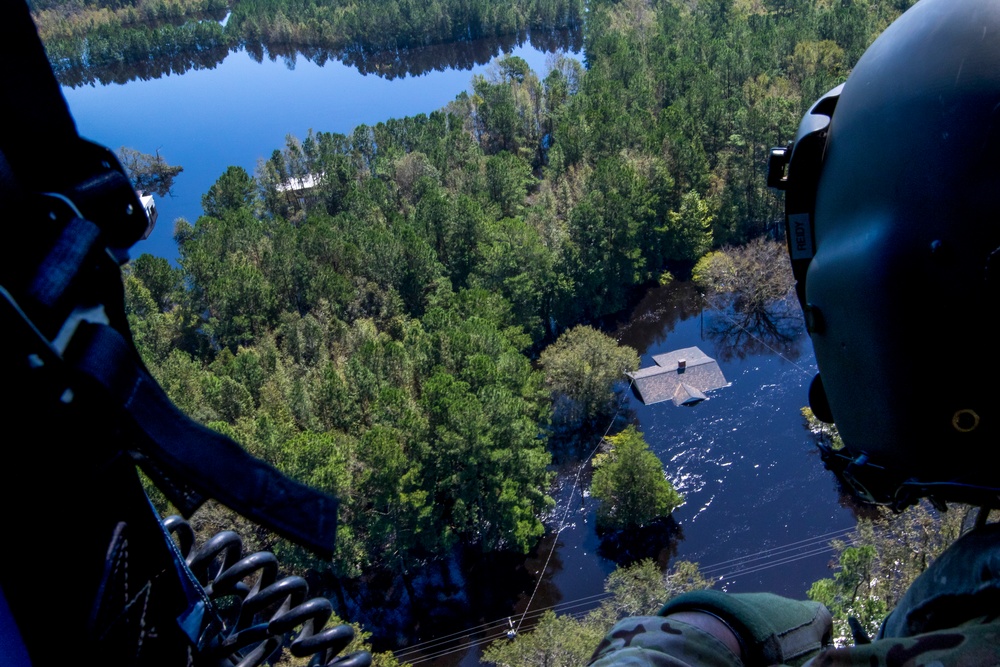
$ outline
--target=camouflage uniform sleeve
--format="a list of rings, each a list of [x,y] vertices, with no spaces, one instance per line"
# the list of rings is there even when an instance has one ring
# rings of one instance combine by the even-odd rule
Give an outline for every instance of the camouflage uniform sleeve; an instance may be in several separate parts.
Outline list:
[[[1000,619],[987,617],[975,620],[954,628],[907,637],[880,639],[864,645],[825,649],[803,667],[895,667],[901,665],[934,665],[943,667],[953,665],[1000,665]],[[743,663],[720,642],[706,632],[682,622],[654,616],[626,618],[615,625],[598,647],[590,664],[595,667],[740,667]]]
[[[1000,620],[988,617],[975,620],[953,628],[907,637],[889,638],[874,641],[869,644],[826,650],[812,659],[805,667],[892,667],[900,665],[933,665],[943,667],[953,665],[1000,665]]]
[[[727,647],[709,633],[682,622],[658,616],[628,617],[616,624],[597,648],[590,664],[594,667],[741,667],[742,663]]]

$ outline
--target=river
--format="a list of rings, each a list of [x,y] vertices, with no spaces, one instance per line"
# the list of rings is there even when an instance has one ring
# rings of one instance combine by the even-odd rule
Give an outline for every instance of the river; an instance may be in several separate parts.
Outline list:
[[[833,477],[825,472],[799,413],[816,366],[801,327],[791,327],[788,341],[766,340],[727,329],[727,313],[709,310],[690,284],[651,289],[630,311],[605,327],[621,342],[639,350],[645,367],[655,354],[695,345],[717,360],[730,384],[694,407],[676,407],[669,402],[647,407],[633,396],[623,405],[623,418],[635,422],[663,463],[666,474],[687,499],[670,524],[626,545],[601,541],[594,529],[596,502],[586,495],[587,470],[576,486],[579,459],[570,458],[558,465],[557,508],[546,520],[551,532],[528,557],[500,557],[442,563],[435,577],[454,588],[445,598],[437,588],[419,619],[374,638],[381,648],[411,647],[400,655],[416,664],[477,665],[485,640],[524,618],[527,629],[533,616],[545,608],[576,613],[598,605],[606,576],[620,563],[648,555],[664,565],[678,558],[697,561],[723,591],[764,590],[801,597],[811,581],[828,575],[829,540],[855,525],[851,512],[841,507]],[[160,221],[151,238],[133,250],[177,259],[171,224],[177,216],[193,221],[201,214],[200,197],[229,165],[240,165],[252,173],[258,160],[283,146],[287,133],[303,137],[309,129],[347,133],[359,124],[433,111],[453,100],[502,48],[524,58],[537,72],[544,72],[547,49],[522,38],[507,44],[480,44],[454,69],[454,54],[435,63],[433,53],[422,52],[423,63],[405,76],[377,76],[332,60],[323,63],[291,55],[259,61],[244,49],[231,53],[216,65],[152,79],[63,89],[82,135],[115,148],[124,145],[149,153],[159,151],[170,163],[184,166],[173,195],[159,202]],[[368,608],[360,620],[392,627],[391,610]],[[540,586],[534,583],[547,562]]]

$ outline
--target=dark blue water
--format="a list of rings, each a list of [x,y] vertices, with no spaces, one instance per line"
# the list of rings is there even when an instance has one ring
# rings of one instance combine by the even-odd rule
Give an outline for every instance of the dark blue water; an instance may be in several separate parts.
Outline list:
[[[792,339],[783,341],[737,330],[720,334],[719,329],[732,329],[728,314],[702,309],[704,302],[689,285],[653,289],[614,335],[640,352],[643,367],[655,364],[651,356],[695,345],[717,360],[730,385],[709,393],[709,400],[691,407],[675,407],[671,401],[646,407],[632,395],[624,409],[662,461],[666,475],[685,497],[686,503],[672,514],[678,525],[671,535],[653,536],[637,550],[664,563],[677,559],[694,560],[717,579],[717,588],[732,591],[766,591],[802,598],[812,581],[829,575],[829,533],[854,527],[854,517],[842,506],[833,476],[824,470],[811,435],[804,427],[800,409],[807,404],[808,385],[816,371],[814,356],[799,322],[787,328]],[[599,538],[593,527],[597,501],[580,501],[577,494],[557,551],[561,569],[550,578],[565,601],[601,593],[603,579],[623,557]]]
[[[185,167],[176,181],[172,198],[158,199],[159,221],[151,237],[133,248],[133,256],[145,252],[174,259],[178,256],[173,237],[173,221],[180,216],[193,223],[201,213],[200,197],[230,165],[242,166],[252,175],[259,160],[284,147],[286,135],[305,136],[308,130],[349,133],[359,124],[375,124],[383,120],[431,112],[441,108],[470,86],[472,75],[486,71],[485,59],[467,69],[431,69],[422,75],[391,79],[365,74],[334,60],[321,66],[302,57],[257,61],[244,51],[237,51],[215,67],[127,83],[62,89],[82,135],[114,149],[124,145],[151,154],[158,151],[169,163]],[[536,72],[543,73],[548,54],[526,41],[512,49],[512,53],[526,60]]]

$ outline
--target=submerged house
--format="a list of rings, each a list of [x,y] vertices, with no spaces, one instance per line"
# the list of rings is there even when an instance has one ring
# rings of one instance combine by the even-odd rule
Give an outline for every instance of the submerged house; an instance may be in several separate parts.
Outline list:
[[[655,365],[627,374],[633,381],[634,386],[644,404],[648,405],[670,400],[676,405],[689,405],[707,399],[706,392],[723,387],[728,384],[717,362],[706,355],[698,347],[690,347],[654,356]]]

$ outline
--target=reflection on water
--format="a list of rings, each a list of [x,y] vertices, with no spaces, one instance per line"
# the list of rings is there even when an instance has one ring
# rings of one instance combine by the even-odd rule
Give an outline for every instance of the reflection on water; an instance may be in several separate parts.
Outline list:
[[[262,44],[247,45],[247,50],[260,62],[265,56],[273,60],[280,57],[293,68],[298,55],[323,66],[327,60],[338,60],[366,75],[375,75],[389,80],[411,76],[419,76],[431,71],[466,70],[489,63],[493,58],[527,44],[536,50],[550,53],[567,51],[578,52],[583,49],[583,31],[577,28],[546,31],[523,32],[502,36],[391,50],[378,50],[357,46],[334,50],[317,47],[267,47]]]
[[[679,322],[700,316],[703,306],[703,300],[697,288],[690,282],[675,282],[667,286],[648,290],[630,311],[619,314],[616,322],[609,323],[608,328],[613,331],[616,339],[621,343],[632,347],[641,353],[651,347],[662,343]],[[675,346],[671,349],[679,348],[683,346]]]
[[[784,356],[791,361],[798,359],[801,352],[801,346],[789,344],[803,339],[804,325],[799,304],[790,292],[786,298],[771,305],[765,312],[739,313],[729,309],[714,312],[709,316],[705,329],[706,334],[716,344],[719,360],[743,359],[751,355],[765,354],[773,350],[781,350]]]
[[[657,563],[661,570],[665,570],[676,557],[679,543],[684,539],[683,529],[672,516],[644,526],[624,531],[610,533],[601,536],[601,542],[597,552],[599,556],[613,562],[619,567],[626,567],[643,560],[651,560]]]
[[[165,49],[169,55],[154,56],[146,60],[122,62],[118,61],[91,66],[54,62],[53,69],[60,84],[72,88],[88,85],[124,84],[136,80],[146,81],[170,75],[179,75],[192,71],[215,68],[235,50],[228,46],[216,44],[207,44],[193,52],[169,53],[171,49]]]
[[[157,31],[158,42],[144,46],[148,51],[140,58],[123,53],[95,61],[84,57],[85,47],[81,44],[79,53],[53,56],[53,67],[60,84],[73,88],[86,85],[124,84],[136,80],[143,81],[205,69],[214,69],[232,53],[245,51],[257,62],[281,60],[289,69],[294,69],[300,57],[321,67],[330,61],[339,61],[365,75],[374,75],[388,80],[422,75],[432,71],[467,70],[486,64],[496,56],[529,44],[536,50],[548,52],[579,52],[583,47],[583,29],[579,26],[564,29],[524,31],[512,34],[424,46],[384,50],[356,44],[341,48],[302,44],[270,44],[254,39],[233,40],[218,30],[184,31]]]

